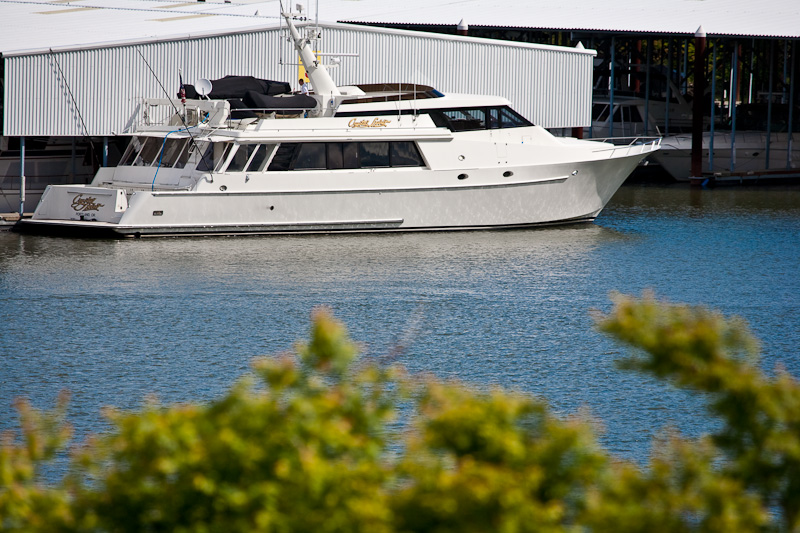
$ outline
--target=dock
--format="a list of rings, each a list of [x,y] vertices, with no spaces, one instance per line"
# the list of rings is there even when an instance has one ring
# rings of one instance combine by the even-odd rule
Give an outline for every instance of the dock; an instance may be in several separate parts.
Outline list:
[[[0,231],[7,231],[11,229],[21,217],[20,217],[19,213],[0,213]],[[33,213],[26,213],[22,216],[26,217],[30,217]]]
[[[773,184],[780,182],[791,183],[800,181],[800,169],[784,169],[780,170],[754,170],[742,172],[704,172],[702,178],[692,178],[690,182],[694,185],[699,185],[707,183],[711,183],[719,185],[742,185]]]

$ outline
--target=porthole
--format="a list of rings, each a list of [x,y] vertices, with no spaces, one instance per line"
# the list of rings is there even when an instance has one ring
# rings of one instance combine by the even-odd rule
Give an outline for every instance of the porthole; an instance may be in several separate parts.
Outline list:
[[[469,177],[468,174],[459,174],[458,177],[459,180],[464,180],[468,178]]]
[[[503,174],[503,176],[507,178],[513,176],[513,172],[511,171],[505,171]]]
[[[223,192],[227,190],[227,186],[223,185],[222,184],[219,188],[219,190]]]

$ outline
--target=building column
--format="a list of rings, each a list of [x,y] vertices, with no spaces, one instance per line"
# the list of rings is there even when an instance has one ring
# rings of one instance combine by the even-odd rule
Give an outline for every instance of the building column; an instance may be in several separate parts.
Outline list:
[[[20,201],[19,211],[20,219],[24,213],[25,191],[26,186],[25,169],[25,138],[24,136],[20,138]]]

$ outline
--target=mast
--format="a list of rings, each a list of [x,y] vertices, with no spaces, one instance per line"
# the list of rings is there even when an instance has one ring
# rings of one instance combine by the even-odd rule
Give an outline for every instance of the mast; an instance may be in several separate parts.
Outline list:
[[[301,36],[292,19],[292,14],[282,11],[282,15],[287,23],[295,49],[297,50],[308,75],[315,94],[319,96],[324,116],[331,116],[335,112],[337,97],[342,94],[322,63],[318,61],[311,47],[309,39]]]

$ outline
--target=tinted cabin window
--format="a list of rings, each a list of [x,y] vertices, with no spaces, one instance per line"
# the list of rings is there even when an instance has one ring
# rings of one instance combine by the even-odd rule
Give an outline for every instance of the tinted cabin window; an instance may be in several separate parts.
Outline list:
[[[325,143],[302,143],[299,150],[294,163],[294,169],[326,169],[326,150]]]
[[[534,126],[531,122],[507,106],[497,106],[493,107],[465,108],[406,110],[385,110],[369,112],[371,116],[390,116],[420,114],[428,114],[437,127],[445,127],[453,131],[472,131],[490,128],[502,128],[525,127]],[[362,112],[337,112],[336,117],[364,117]],[[495,124],[491,124],[485,117],[489,112],[496,120]]]
[[[201,142],[198,143],[199,153],[202,154],[196,168],[199,171],[211,171],[214,166],[214,156],[215,146],[219,143],[207,143]]]
[[[271,171],[285,171],[291,169],[292,160],[296,149],[299,143],[281,143],[278,148],[275,155],[269,165],[268,170]]]
[[[327,143],[327,169],[352,169],[360,167],[359,161],[358,148],[359,143],[352,142],[346,143],[333,143]]]
[[[268,167],[268,171],[307,170],[316,170],[327,169],[331,170],[369,168],[425,166],[417,145],[411,141],[394,141],[396,142],[294,143],[280,144]]]
[[[180,152],[179,156],[174,165],[174,169],[175,168],[181,169],[185,167],[189,159],[190,154],[192,153],[193,147],[192,143],[187,142],[185,148]]]
[[[215,168],[217,172],[221,171],[224,164],[227,160],[234,145],[231,143],[212,143],[213,149],[214,168]]]
[[[496,107],[474,108],[444,109],[427,111],[437,127],[446,127],[452,131],[476,131],[484,129],[511,128],[532,126],[533,124],[507,106],[498,106]]]
[[[524,127],[533,125],[529,121],[514,111],[507,107],[500,108],[500,127],[505,128]]]
[[[359,154],[360,156],[360,166],[363,168],[390,167],[389,152],[389,142],[366,142],[360,144]]]
[[[352,169],[353,168],[359,168],[359,143],[352,142],[350,143],[343,143],[343,150],[344,168]]]
[[[144,143],[144,145],[137,158],[134,162],[134,166],[150,166],[161,151],[161,140],[154,138],[147,138]]]
[[[390,162],[392,167],[419,166],[423,166],[423,162],[415,142],[405,141],[400,142],[392,142],[390,146]]]
[[[178,157],[185,148],[187,143],[186,139],[170,139],[168,138],[164,144],[163,152],[161,156],[161,165],[164,167],[174,167]]]
[[[327,169],[343,169],[344,167],[343,150],[342,143],[327,143]]]
[[[448,120],[449,118],[450,128],[453,131],[469,131],[486,129],[486,120],[485,111],[481,109],[459,109],[455,110],[444,110],[443,113]]]
[[[262,172],[267,161],[275,146],[274,144],[266,144],[264,145],[258,145],[254,155],[247,167],[247,172]]]
[[[127,148],[120,161],[120,166],[128,166],[132,165],[142,147],[143,143],[145,139],[138,137],[133,137],[130,142]]]
[[[500,118],[500,108],[492,108],[487,110],[487,115],[488,119],[487,121],[487,125],[489,129],[498,129],[501,127]]]
[[[244,145],[240,145],[233,157],[226,170],[228,172],[239,172],[243,171],[252,154],[259,145],[255,144],[248,144]]]

